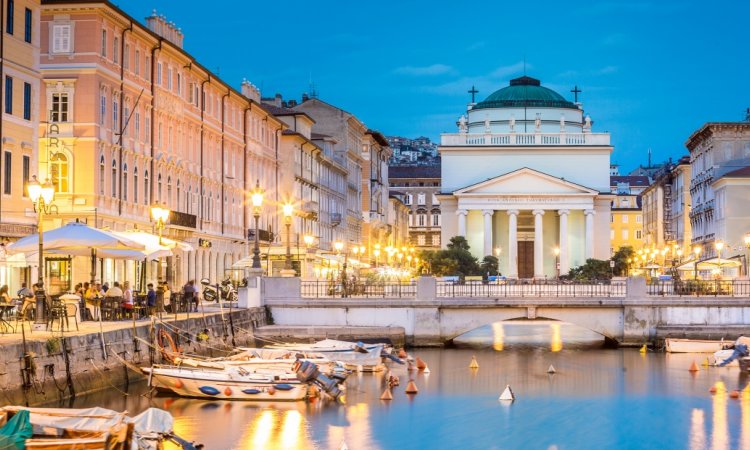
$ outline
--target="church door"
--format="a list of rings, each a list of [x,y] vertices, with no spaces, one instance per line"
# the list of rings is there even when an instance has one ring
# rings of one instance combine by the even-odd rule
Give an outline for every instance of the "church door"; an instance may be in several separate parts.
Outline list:
[[[518,241],[518,274],[519,278],[534,278],[534,241]]]

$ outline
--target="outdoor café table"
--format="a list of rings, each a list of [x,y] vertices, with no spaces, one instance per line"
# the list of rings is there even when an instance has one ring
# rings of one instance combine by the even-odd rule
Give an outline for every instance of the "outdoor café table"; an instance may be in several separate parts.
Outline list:
[[[62,301],[66,306],[69,304],[74,304],[76,307],[76,319],[80,324],[81,320],[81,313],[80,304],[81,298],[75,294],[70,293],[59,296],[59,300]]]
[[[11,317],[12,311],[16,308],[16,304],[10,303],[12,304],[0,304],[0,327],[4,333],[7,333],[9,329],[14,331],[14,328],[7,319]]]

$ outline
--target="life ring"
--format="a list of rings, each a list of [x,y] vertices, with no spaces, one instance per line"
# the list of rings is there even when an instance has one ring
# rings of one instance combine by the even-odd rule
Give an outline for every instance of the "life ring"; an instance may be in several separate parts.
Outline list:
[[[176,357],[181,353],[181,349],[178,349],[171,335],[164,329],[160,329],[157,338],[157,345],[162,356],[162,358],[171,362],[174,362]]]

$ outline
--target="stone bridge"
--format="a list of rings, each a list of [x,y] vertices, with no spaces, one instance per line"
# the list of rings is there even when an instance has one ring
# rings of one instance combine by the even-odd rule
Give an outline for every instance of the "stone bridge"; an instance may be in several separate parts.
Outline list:
[[[750,330],[750,297],[688,297],[647,295],[645,280],[641,278],[628,279],[626,289],[621,297],[560,297],[556,296],[492,297],[437,297],[435,278],[423,277],[418,280],[416,295],[412,298],[302,298],[300,294],[300,280],[293,278],[263,278],[261,298],[264,305],[269,309],[275,324],[291,326],[335,326],[404,327],[407,342],[413,345],[443,345],[461,334],[492,323],[516,319],[550,319],[572,323],[596,332],[608,339],[624,345],[639,345],[656,339],[658,327],[690,327],[700,330],[715,329]]]

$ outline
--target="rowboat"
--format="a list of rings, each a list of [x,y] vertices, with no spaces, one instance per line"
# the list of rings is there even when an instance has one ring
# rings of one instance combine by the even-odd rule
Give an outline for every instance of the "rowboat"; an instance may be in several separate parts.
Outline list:
[[[343,363],[347,368],[365,371],[380,371],[384,369],[383,360],[384,355],[390,357],[390,352],[386,350],[386,345],[382,343],[374,344],[364,344],[360,342],[356,343],[329,339],[327,339],[311,344],[277,344],[266,347],[270,349],[291,351],[298,352],[309,352],[321,354],[330,359],[336,361]]]
[[[705,340],[687,339],[667,338],[665,341],[666,351],[672,353],[714,353],[727,347],[729,343],[723,340]]]

